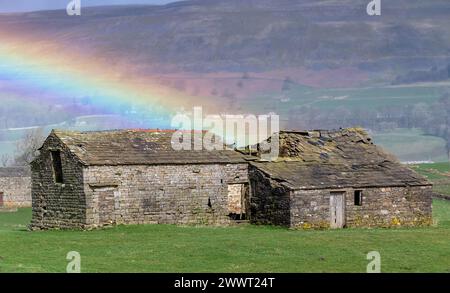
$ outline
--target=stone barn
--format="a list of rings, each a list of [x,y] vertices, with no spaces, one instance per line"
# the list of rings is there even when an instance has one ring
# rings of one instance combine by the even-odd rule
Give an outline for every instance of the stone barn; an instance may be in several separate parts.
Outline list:
[[[53,131],[43,144],[38,157],[32,164],[32,179],[33,207],[32,228],[49,228],[94,227],[112,224],[162,223],[171,224],[220,224],[225,225],[232,221],[245,218],[246,203],[248,192],[248,164],[239,153],[228,150],[211,152],[207,151],[174,151],[171,145],[172,131],[136,131],[76,132]]]
[[[174,151],[171,144],[172,131],[135,131],[77,132],[53,131],[40,149],[40,154],[32,164],[32,188],[33,206],[32,229],[61,228],[87,228],[115,224],[161,223],[172,224],[207,224],[226,225],[247,220],[255,224],[268,224],[299,228],[381,227],[427,225],[431,223],[431,203],[432,187],[429,182],[375,145],[362,129],[346,129],[336,131],[310,131],[306,132],[284,131],[279,133],[280,155],[276,161],[269,162],[261,160],[258,149],[247,148],[243,151],[228,150],[220,151]]]
[[[432,186],[427,180],[399,162],[374,144],[369,136],[361,129],[346,129],[337,131],[281,132],[279,136],[279,159],[275,162],[263,162],[256,160],[250,163],[249,174],[251,185],[251,213],[253,222],[280,225],[296,228],[378,227],[428,225],[432,223]]]
[[[31,182],[30,167],[5,167],[0,169],[0,209],[4,208],[31,207]]]

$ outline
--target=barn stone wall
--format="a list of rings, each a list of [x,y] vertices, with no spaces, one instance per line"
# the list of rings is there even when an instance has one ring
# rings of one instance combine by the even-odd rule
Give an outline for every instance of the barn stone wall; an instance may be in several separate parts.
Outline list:
[[[32,219],[31,228],[36,229],[84,227],[86,220],[86,202],[84,194],[83,173],[83,167],[63,144],[56,137],[51,135],[45,142],[38,158],[32,164]],[[61,153],[61,158],[64,183],[55,183],[52,161],[50,150],[59,150]]]
[[[432,186],[419,186],[415,187],[397,187],[375,188],[362,188],[356,190],[362,190],[362,205],[357,207],[354,203],[354,189],[338,190],[345,191],[346,196],[345,215],[347,227],[382,227],[411,226],[430,225],[432,222],[431,198],[432,192]],[[323,189],[325,190],[305,190],[292,192],[291,215],[292,227],[301,228],[328,228],[330,225],[330,193],[337,190]]]
[[[248,183],[248,177],[247,164],[205,164],[199,165],[191,164],[187,165],[124,166],[90,166],[84,171],[85,192],[87,200],[87,225],[92,226],[100,226],[114,223],[120,224],[162,223],[169,224],[230,224],[228,205],[228,184]]]
[[[345,191],[345,215],[346,227],[385,227],[430,225],[432,221],[432,186],[369,188],[352,189],[354,188],[340,189],[294,190],[288,186],[271,178],[253,166],[250,166],[249,178],[252,191],[251,198],[251,222],[258,224],[272,224],[304,229],[313,228],[330,228],[330,193],[336,191]],[[362,190],[362,202],[360,206],[354,204],[354,190]]]
[[[432,186],[369,188],[362,188],[362,206],[354,205],[354,189],[350,188],[342,190],[321,189],[313,190],[293,190],[287,183],[274,180],[256,167],[245,163],[233,164],[140,165],[106,166],[84,166],[55,135],[50,135],[44,144],[39,156],[32,164],[31,186],[33,215],[32,220],[32,228],[38,229],[57,228],[84,228],[115,224],[161,223],[172,224],[209,224],[226,225],[232,223],[228,214],[237,212],[240,206],[236,199],[238,189],[245,190],[249,188],[228,187],[232,184],[250,184],[250,201],[244,203],[248,217],[252,223],[281,225],[296,228],[328,228],[330,224],[330,193],[334,191],[346,191],[345,218],[347,227],[380,227],[431,225],[431,202]],[[60,150],[63,178],[63,183],[56,183],[51,152],[56,150]]]
[[[280,183],[272,179],[271,179],[262,172],[253,166],[249,166],[249,177],[251,188],[250,207],[251,222],[255,224],[266,224],[286,226],[290,226],[290,190]]]
[[[26,207],[31,207],[31,179],[28,173],[28,177],[0,177],[0,193],[3,193],[3,207],[7,208]]]

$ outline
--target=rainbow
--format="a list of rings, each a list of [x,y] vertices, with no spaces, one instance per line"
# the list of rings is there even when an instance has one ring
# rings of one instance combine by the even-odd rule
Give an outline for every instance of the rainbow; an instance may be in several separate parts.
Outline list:
[[[66,45],[62,45],[47,39],[39,39],[30,37],[29,33],[17,32],[5,32],[0,29],[0,80],[7,80],[9,84],[14,84],[14,95],[23,97],[25,101],[44,104],[51,99],[67,99],[68,102],[78,98],[89,97],[94,107],[106,113],[116,113],[122,104],[131,104],[138,108],[141,113],[145,112],[148,117],[165,117],[156,125],[145,125],[152,128],[170,128],[170,120],[166,118],[178,111],[190,110],[192,106],[203,106],[207,109],[209,102],[197,97],[193,97],[164,86],[157,82],[157,76],[141,76],[131,71],[132,65],[115,60],[109,61],[82,53],[73,49]],[[5,93],[0,86],[0,96]]]

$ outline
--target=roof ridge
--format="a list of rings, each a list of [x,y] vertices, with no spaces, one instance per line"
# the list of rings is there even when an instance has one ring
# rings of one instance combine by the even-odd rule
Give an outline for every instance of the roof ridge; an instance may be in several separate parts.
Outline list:
[[[206,132],[209,130],[193,130],[171,129],[162,129],[156,128],[158,129],[136,128],[128,128],[126,129],[119,129],[97,130],[89,130],[85,131],[75,130],[53,129],[52,132],[57,133],[68,133],[81,134],[112,133],[173,133],[178,131],[185,132]]]

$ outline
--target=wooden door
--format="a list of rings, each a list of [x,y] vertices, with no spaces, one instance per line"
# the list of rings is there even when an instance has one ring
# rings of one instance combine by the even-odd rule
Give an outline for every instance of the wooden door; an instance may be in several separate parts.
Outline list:
[[[115,198],[114,194],[115,188],[98,188],[94,190],[94,198],[96,202],[96,208],[94,209],[94,213],[98,213],[98,224],[111,224],[115,222]]]
[[[343,228],[345,225],[345,193],[343,192],[332,192],[330,196],[330,224],[331,228]]]

